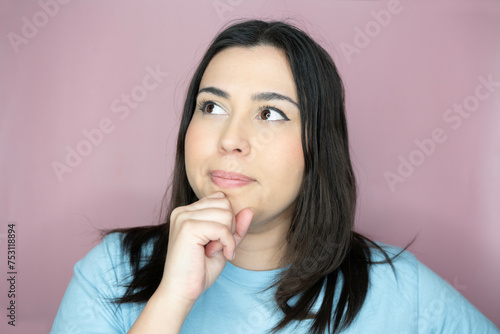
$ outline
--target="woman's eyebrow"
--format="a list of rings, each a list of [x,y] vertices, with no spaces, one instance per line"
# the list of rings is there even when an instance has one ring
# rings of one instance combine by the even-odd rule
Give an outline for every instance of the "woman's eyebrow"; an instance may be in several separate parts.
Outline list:
[[[220,89],[213,87],[207,87],[200,89],[197,94],[198,95],[203,92],[208,92],[223,98],[228,99],[230,98],[230,94]]]
[[[287,96],[278,93],[272,92],[264,92],[260,93],[257,93],[253,95],[252,96],[252,100],[257,101],[263,101],[280,100],[284,100],[288,101],[298,107],[299,107],[298,103],[296,102],[292,99]]]
[[[254,101],[263,101],[280,100],[284,100],[289,102],[293,104],[298,107],[299,107],[298,103],[293,100],[287,96],[278,93],[272,92],[263,92],[257,93],[252,95],[251,99]],[[226,99],[230,99],[230,94],[218,88],[212,87],[204,87],[198,91],[198,95],[203,92],[205,92],[213,94]]]

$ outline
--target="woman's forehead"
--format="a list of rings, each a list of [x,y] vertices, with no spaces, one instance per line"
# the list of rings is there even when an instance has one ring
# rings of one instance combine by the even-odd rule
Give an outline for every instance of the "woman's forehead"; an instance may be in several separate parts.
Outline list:
[[[211,86],[217,87],[228,91],[246,88],[249,90],[266,91],[274,91],[289,96],[297,102],[297,96],[294,78],[287,58],[284,51],[275,47],[266,45],[261,45],[250,47],[232,47],[225,49],[214,56],[207,67],[202,78],[200,85],[200,89],[204,87]]]

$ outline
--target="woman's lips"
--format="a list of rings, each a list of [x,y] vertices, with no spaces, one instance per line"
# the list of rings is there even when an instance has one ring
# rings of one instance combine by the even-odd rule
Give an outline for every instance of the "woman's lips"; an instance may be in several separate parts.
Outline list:
[[[222,188],[233,188],[245,186],[255,182],[255,180],[245,175],[233,172],[228,172],[220,170],[214,170],[209,172],[209,174],[213,183]]]

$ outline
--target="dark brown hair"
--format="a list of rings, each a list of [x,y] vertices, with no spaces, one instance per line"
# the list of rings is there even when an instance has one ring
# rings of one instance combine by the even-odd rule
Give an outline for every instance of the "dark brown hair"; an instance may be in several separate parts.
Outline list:
[[[387,263],[392,266],[391,260],[379,246],[367,238],[353,231],[357,194],[356,183],[350,159],[347,128],[344,110],[344,88],[334,62],[327,52],[305,33],[292,25],[280,21],[265,22],[257,19],[234,24],[223,30],[212,42],[198,66],[188,88],[177,140],[177,150],[170,197],[166,193],[167,213],[164,221],[158,225],[109,231],[125,233],[123,248],[130,256],[133,278],[124,296],[119,299],[118,303],[146,302],[157,288],[162,278],[166,256],[170,214],[174,208],[191,204],[198,200],[186,177],[184,148],[186,132],[195,109],[197,92],[204,72],[212,58],[219,52],[233,46],[250,47],[260,45],[269,45],[283,50],[288,59],[296,85],[301,119],[301,135],[305,166],[303,183],[297,199],[291,226],[287,235],[288,247],[281,264],[288,267],[280,275],[275,284],[275,301],[285,315],[272,331],[276,332],[296,320],[313,319],[310,333],[339,332],[350,325],[363,305],[368,289],[372,249],[376,248],[383,253]],[[153,244],[152,254],[145,265],[140,261],[144,246]],[[325,293],[319,309],[316,313],[312,313],[312,306],[317,301],[323,288]],[[286,302],[298,295],[297,301],[292,307]],[[335,291],[341,276],[343,281],[340,291]],[[338,295],[338,302],[334,305],[334,295]]]

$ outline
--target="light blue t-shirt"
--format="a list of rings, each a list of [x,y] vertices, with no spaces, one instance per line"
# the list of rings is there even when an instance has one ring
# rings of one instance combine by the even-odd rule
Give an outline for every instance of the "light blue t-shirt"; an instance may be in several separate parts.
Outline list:
[[[397,277],[388,264],[371,265],[369,290],[363,307],[345,334],[360,333],[406,334],[439,333],[459,334],[464,333],[492,334],[500,331],[456,290],[420,262],[410,252],[405,252],[394,260]],[[132,276],[128,258],[121,250],[121,235],[117,233],[108,236],[75,265],[74,274],[65,294],[54,322],[51,334],[127,333],[146,304],[113,304],[111,300],[122,296]],[[281,317],[281,311],[277,311],[273,299],[274,290],[261,291],[269,286],[280,269],[268,271],[250,271],[234,266],[229,261],[218,279],[198,300],[188,316],[181,330],[181,334],[233,334],[264,333],[275,325]],[[307,334],[311,319],[287,327],[282,333]],[[399,253],[400,248],[380,244],[391,255]],[[371,258],[375,261],[385,260],[379,251],[374,250]]]

